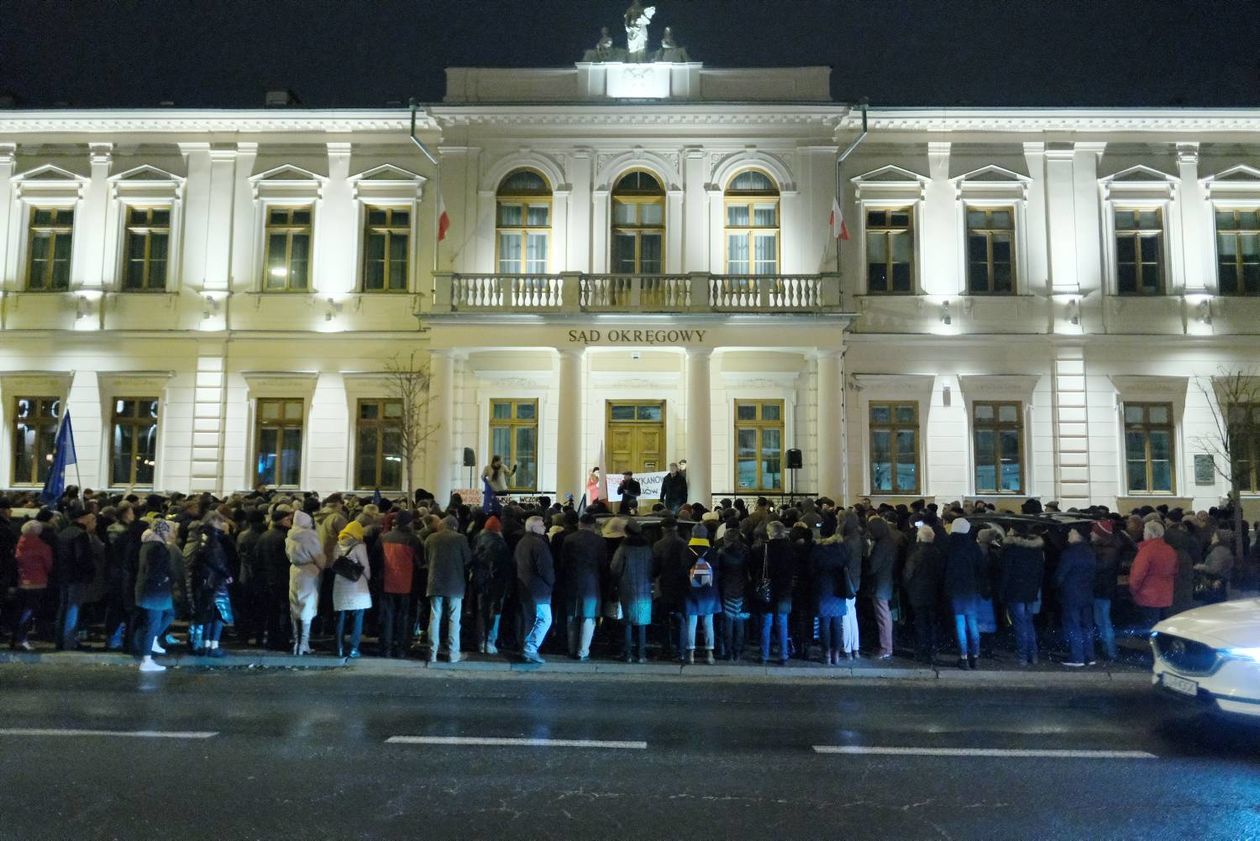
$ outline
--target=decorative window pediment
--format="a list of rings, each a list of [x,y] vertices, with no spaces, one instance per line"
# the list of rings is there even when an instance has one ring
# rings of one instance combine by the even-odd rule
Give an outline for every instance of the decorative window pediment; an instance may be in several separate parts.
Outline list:
[[[1100,179],[1104,200],[1159,199],[1167,200],[1171,198],[1179,182],[1179,178],[1144,165],[1139,164]]]
[[[34,203],[70,205],[81,198],[89,179],[53,164],[45,164],[27,172],[16,175],[11,179],[18,199]]]
[[[994,165],[989,165],[951,179],[956,191],[956,198],[960,200],[981,200],[988,199],[1014,201],[1026,199],[1028,186],[1031,182],[1030,178],[1013,171]]]
[[[328,181],[326,177],[291,164],[285,164],[252,176],[249,180],[252,186],[255,199],[276,200],[313,200],[321,198],[323,185]]]
[[[113,176],[109,178],[113,198],[131,202],[137,202],[149,200],[169,203],[180,199],[186,178],[147,164],[145,164]]]
[[[1260,170],[1244,164],[1240,164],[1199,180],[1211,199],[1260,199]]]
[[[931,179],[895,165],[890,164],[849,179],[855,186],[855,198],[860,201],[899,200],[921,200],[925,194],[926,186]]]
[[[391,164],[384,164],[371,168],[351,177],[355,198],[366,201],[379,200],[401,200],[414,201],[420,198],[427,179],[421,175]]]

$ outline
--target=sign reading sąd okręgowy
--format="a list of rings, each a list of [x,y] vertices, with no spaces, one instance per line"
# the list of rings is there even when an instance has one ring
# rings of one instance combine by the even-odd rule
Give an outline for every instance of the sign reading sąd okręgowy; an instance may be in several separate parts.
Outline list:
[[[609,345],[626,344],[652,346],[659,345],[676,345],[694,343],[703,343],[708,330],[702,329],[674,328],[620,328],[616,329],[569,329],[568,342],[589,345],[605,344]]]

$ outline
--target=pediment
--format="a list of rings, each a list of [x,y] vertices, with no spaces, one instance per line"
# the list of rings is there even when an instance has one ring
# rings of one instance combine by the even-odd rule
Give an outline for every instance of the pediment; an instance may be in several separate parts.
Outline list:
[[[851,182],[857,184],[883,183],[888,184],[925,184],[930,180],[925,176],[892,164],[890,164],[852,178]]]
[[[264,182],[288,183],[295,182],[316,182],[321,183],[327,180],[326,177],[291,164],[284,164],[251,176],[249,180],[256,184]]]
[[[956,177],[951,180],[957,184],[968,182],[995,183],[999,184],[1020,185],[1031,183],[1030,178],[1008,169],[995,165],[988,165]]]
[[[1212,175],[1201,179],[1201,183],[1205,185],[1217,184],[1218,185],[1227,184],[1243,186],[1260,186],[1260,169],[1243,164],[1239,164]]]
[[[44,182],[64,182],[68,185],[85,183],[87,179],[81,176],[54,164],[45,164],[26,172],[13,176],[12,181],[19,182],[39,181]]]
[[[1100,179],[1104,184],[1133,183],[1147,184],[1154,182],[1169,184],[1176,184],[1179,179],[1175,176],[1160,171],[1145,165],[1138,164],[1125,169]]]
[[[109,180],[114,183],[125,182],[147,182],[182,183],[186,180],[181,176],[148,164],[143,164],[110,177]]]
[[[424,183],[427,179],[423,176],[392,164],[383,164],[371,168],[351,177],[351,180],[359,182],[415,182]]]

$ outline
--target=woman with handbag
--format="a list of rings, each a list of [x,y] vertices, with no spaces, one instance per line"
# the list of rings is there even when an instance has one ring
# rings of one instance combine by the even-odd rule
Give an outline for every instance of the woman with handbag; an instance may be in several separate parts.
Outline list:
[[[792,547],[788,540],[787,530],[781,522],[773,520],[766,523],[766,539],[761,548],[763,577],[757,586],[761,612],[760,642],[761,646],[761,661],[764,665],[770,661],[772,626],[779,644],[779,663],[786,666],[790,649],[788,639],[788,617],[792,608],[792,593],[795,559]],[[761,586],[762,581],[769,581],[769,593]]]
[[[174,619],[172,550],[169,544],[173,532],[172,525],[168,520],[156,519],[142,535],[139,553],[135,590],[136,609],[144,613],[143,632],[138,638],[139,670],[146,672],[162,672],[165,667],[153,661],[152,655],[166,653],[157,641]]]
[[[857,611],[857,594],[860,589],[864,559],[866,554],[866,541],[862,532],[860,518],[855,510],[849,510],[844,516],[841,532],[841,538],[846,550],[845,573],[841,595],[844,597],[846,606],[842,619],[842,637],[840,647],[842,653],[850,660],[859,659],[860,641]]]
[[[292,524],[286,537],[285,550],[290,563],[289,576],[289,602],[293,629],[293,655],[304,655],[312,653],[309,643],[311,623],[317,613],[322,573],[327,562],[322,543],[315,529],[312,517],[304,511],[294,511]]]
[[[347,618],[352,622],[352,627],[348,657],[356,658],[360,657],[360,643],[365,612],[372,606],[370,587],[370,564],[362,525],[356,520],[348,523],[339,533],[334,564],[333,607],[337,614],[336,633],[337,657],[346,656],[344,647]]]

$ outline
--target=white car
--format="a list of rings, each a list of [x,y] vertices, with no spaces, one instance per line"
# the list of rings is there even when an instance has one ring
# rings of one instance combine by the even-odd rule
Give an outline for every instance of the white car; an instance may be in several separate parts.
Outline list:
[[[1188,700],[1196,700],[1213,706],[1221,712],[1260,717],[1260,599],[1253,598],[1219,603],[1189,610],[1162,621],[1153,628],[1151,638],[1154,653],[1153,684],[1160,689]]]

